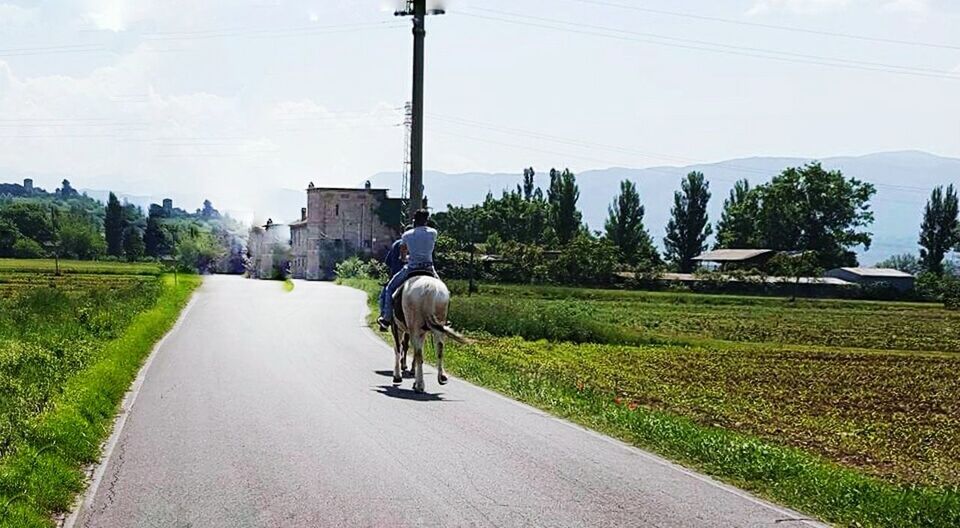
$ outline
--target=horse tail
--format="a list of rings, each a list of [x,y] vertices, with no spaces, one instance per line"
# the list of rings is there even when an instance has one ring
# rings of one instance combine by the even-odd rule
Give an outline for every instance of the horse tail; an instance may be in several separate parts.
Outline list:
[[[441,280],[437,279],[430,284],[432,292],[430,296],[432,301],[425,318],[426,325],[429,330],[440,333],[458,343],[463,344],[471,343],[471,341],[440,320],[437,315],[437,307],[443,306],[442,313],[445,314],[449,305],[450,297],[449,291]]]
[[[426,323],[428,328],[433,331],[441,333],[447,337],[461,344],[470,344],[471,342],[469,339],[457,332],[451,327],[440,322],[434,314],[428,318]]]

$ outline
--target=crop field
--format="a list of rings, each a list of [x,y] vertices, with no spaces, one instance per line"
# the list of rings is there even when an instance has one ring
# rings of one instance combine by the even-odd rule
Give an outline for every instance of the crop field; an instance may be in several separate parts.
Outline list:
[[[946,310],[934,305],[914,303],[820,300],[791,300],[780,298],[748,297],[571,289],[542,287],[520,288],[513,286],[484,286],[483,295],[468,297],[460,296],[451,317],[468,321],[467,326],[474,328],[480,324],[491,324],[490,314],[526,314],[547,311],[578,311],[584,319],[616,328],[619,332],[669,341],[688,343],[699,340],[715,340],[751,343],[769,343],[886,350],[960,352],[960,312]],[[504,335],[494,329],[492,333]]]
[[[452,347],[445,363],[451,372],[583,424],[647,448],[834,523],[855,526],[960,526],[960,315],[934,305],[851,301],[810,300],[493,285],[482,285],[479,294],[467,297],[455,282],[450,315],[451,324],[475,338],[473,345]],[[354,283],[372,293],[376,285]]]
[[[0,526],[43,525],[50,512],[63,509],[81,484],[80,464],[96,458],[100,439],[107,433],[116,405],[144,355],[160,332],[170,325],[198,279],[184,276],[177,284],[153,264],[61,262],[61,276],[54,275],[53,262],[0,260],[0,508]],[[130,332],[153,329],[137,339]]]

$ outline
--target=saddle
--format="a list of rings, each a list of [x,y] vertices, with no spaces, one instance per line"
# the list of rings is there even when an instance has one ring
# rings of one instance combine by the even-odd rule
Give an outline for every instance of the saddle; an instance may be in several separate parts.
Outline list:
[[[405,280],[397,289],[392,298],[393,310],[394,316],[401,322],[406,324],[402,307],[403,305],[402,301],[406,282],[415,277],[425,276],[436,277],[432,269],[419,269],[411,271],[407,278]]]

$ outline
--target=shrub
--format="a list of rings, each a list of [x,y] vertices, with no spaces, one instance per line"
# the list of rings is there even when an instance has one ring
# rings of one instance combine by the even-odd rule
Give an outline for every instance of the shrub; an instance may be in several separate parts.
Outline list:
[[[28,238],[19,238],[13,245],[13,256],[19,258],[38,258],[44,256],[44,251],[40,244],[33,240]]]
[[[948,278],[943,280],[942,293],[942,300],[946,309],[953,310],[960,310],[960,279],[952,278]]]
[[[357,279],[368,278],[366,273],[365,264],[357,257],[351,257],[335,265],[335,272],[338,278],[343,279]]]

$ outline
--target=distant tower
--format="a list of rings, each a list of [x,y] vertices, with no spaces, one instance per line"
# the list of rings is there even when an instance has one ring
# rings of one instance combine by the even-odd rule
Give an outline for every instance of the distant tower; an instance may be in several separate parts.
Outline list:
[[[29,178],[25,178],[23,181],[23,185],[25,192],[25,193],[29,195],[33,193],[33,180]]]
[[[162,202],[162,206],[164,213],[168,216],[172,214],[173,206],[173,200],[169,198],[165,198]]]

